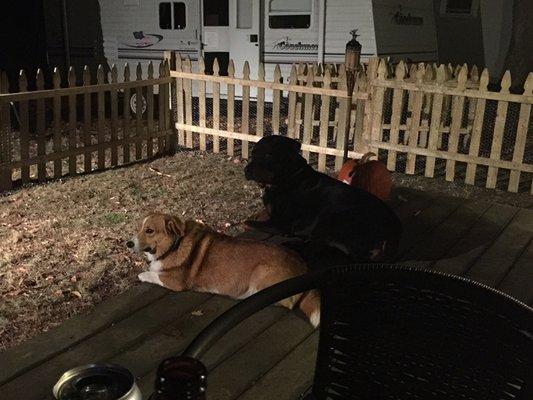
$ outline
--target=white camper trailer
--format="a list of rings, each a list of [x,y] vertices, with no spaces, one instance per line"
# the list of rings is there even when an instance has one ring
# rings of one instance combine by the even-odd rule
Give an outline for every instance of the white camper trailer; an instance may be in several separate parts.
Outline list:
[[[289,68],[294,62],[342,62],[344,58],[344,47],[350,36],[349,31],[357,27],[362,49],[362,60],[372,55],[389,56],[394,59],[411,59],[415,61],[437,61],[437,45],[433,1],[422,0],[202,0],[163,1],[159,0],[99,0],[104,54],[109,64],[140,63],[146,64],[151,60],[162,59],[164,50],[174,50],[188,56],[194,61],[200,56],[204,56],[208,69],[216,56],[223,69],[231,57],[238,70],[246,60],[250,63],[252,77],[256,76],[257,68],[260,62],[264,62],[268,79],[276,63]]]
[[[189,56],[194,62],[203,55],[208,72],[212,67],[214,57],[218,58],[222,74],[226,70],[229,59],[233,59],[239,75],[245,61],[250,63],[251,78],[255,80],[259,63],[264,62],[267,80],[272,78],[275,64],[280,64],[283,76],[288,76],[292,63],[307,62],[343,63],[346,42],[351,38],[349,32],[354,28],[358,29],[358,39],[362,46],[362,60],[374,55],[417,61],[437,61],[437,45],[433,0],[182,0],[176,1],[154,0],[88,0],[77,3],[76,9],[69,10],[70,44],[76,43],[76,35],[84,35],[88,28],[82,16],[99,14],[99,21],[94,21],[102,30],[93,42],[101,41],[100,50],[92,53],[102,53],[108,65],[116,64],[120,71],[126,62],[132,67],[140,62],[145,72],[149,62],[162,60],[164,50],[178,51],[184,56]],[[84,12],[84,7],[98,8],[94,10]]]

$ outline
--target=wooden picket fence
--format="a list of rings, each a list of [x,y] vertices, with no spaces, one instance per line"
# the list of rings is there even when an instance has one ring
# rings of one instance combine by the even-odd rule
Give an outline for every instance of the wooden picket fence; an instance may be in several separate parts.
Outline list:
[[[249,144],[268,134],[279,134],[301,139],[303,154],[309,161],[310,153],[317,155],[318,168],[325,171],[327,155],[333,157],[337,167],[341,167],[344,145],[346,114],[349,107],[345,73],[342,67],[337,70],[334,66],[316,67],[293,66],[288,83],[283,83],[279,65],[275,68],[272,82],[266,82],[264,65],[259,66],[257,80],[250,79],[250,69],[247,62],[243,65],[242,78],[235,77],[234,61],[229,62],[228,76],[220,76],[218,63],[215,59],[213,75],[205,75],[203,59],[198,62],[200,72],[193,72],[191,60],[175,55],[170,74],[175,80],[176,127],[180,145],[189,148],[198,147],[201,151],[210,150],[216,153],[221,152],[221,139],[224,139],[224,151],[231,156],[237,155],[235,145],[238,141],[240,156],[246,159],[249,155]],[[369,93],[355,92],[354,101],[366,100]],[[265,101],[265,93],[268,89],[272,93],[272,102]],[[349,157],[359,157],[363,154],[353,150],[349,152]],[[221,96],[221,85],[225,85],[225,94]],[[236,97],[236,88],[240,89],[241,95]],[[316,131],[320,131],[320,140],[317,140]],[[255,90],[256,94],[252,99],[251,90]]]
[[[213,75],[205,75],[203,60],[198,61],[198,71],[192,72],[192,61],[175,54],[170,73],[175,82],[176,125],[180,146],[217,152],[221,151],[221,140],[225,141],[224,151],[233,156],[238,148],[240,157],[249,158],[249,142],[257,142],[264,134],[281,134],[301,140],[303,155],[321,171],[337,170],[342,166],[345,132],[349,134],[349,157],[359,157],[368,151],[376,152],[392,171],[435,177],[493,188],[499,187],[515,193],[521,188],[532,192],[533,160],[532,103],[533,73],[528,76],[523,94],[509,94],[511,79],[508,72],[503,76],[500,93],[488,91],[489,76],[486,69],[479,75],[477,67],[421,64],[406,65],[403,61],[394,66],[382,59],[372,58],[368,64],[360,66],[351,105],[346,90],[346,75],[343,65],[294,65],[287,80],[283,82],[279,66],[275,68],[273,81],[265,81],[264,66],[260,66],[257,79],[250,79],[248,63],[243,66],[242,77],[236,77],[234,64],[230,61],[227,76],[219,76],[216,61]],[[272,103],[265,103],[265,90],[272,91]],[[221,88],[225,85],[225,107],[221,107]],[[271,108],[271,118],[264,117],[267,106]],[[250,88],[257,90],[255,96],[250,96]],[[236,100],[236,87],[242,95]]]
[[[152,158],[156,154],[170,154],[176,149],[176,140],[171,123],[169,92],[170,79],[168,62],[164,61],[159,66],[159,76],[154,78],[154,66],[150,64],[145,79],[140,64],[136,68],[136,79],[132,80],[129,66],[125,65],[123,81],[119,83],[117,69],[114,65],[107,75],[101,65],[93,78],[88,67],[84,68],[81,86],[76,86],[76,75],[72,67],[68,72],[67,84],[61,87],[61,76],[58,69],[54,68],[52,89],[45,89],[43,70],[37,70],[35,91],[27,91],[27,78],[25,72],[21,70],[18,93],[9,93],[6,73],[0,74],[0,191],[12,189],[14,179],[23,184],[109,168],[139,160]],[[142,95],[146,100],[145,114],[137,113],[132,117],[130,110],[130,95],[135,93],[138,100]],[[159,89],[158,104],[154,104],[154,90]]]
[[[405,65],[401,62],[397,65],[393,76],[383,61],[379,66],[376,77],[372,80],[374,105],[370,144],[371,149],[385,150],[388,169],[412,174],[419,173],[431,178],[435,176],[436,164],[440,160],[446,181],[457,181],[460,166],[464,183],[471,184],[477,183],[488,188],[504,187],[510,192],[517,192],[521,183],[532,193],[531,179],[533,171],[533,122],[531,116],[533,73],[529,74],[524,86],[524,93],[520,95],[509,93],[511,77],[508,71],[503,76],[499,93],[487,91],[489,80],[488,70],[484,70],[479,78],[476,67],[469,72],[466,65],[456,68],[454,74],[449,66],[420,65],[412,67],[407,78]],[[391,109],[387,116],[383,115],[386,95],[391,103]],[[407,104],[409,117],[403,122],[401,108]],[[401,164],[397,159],[399,153],[407,156]]]
[[[0,191],[11,189],[14,180],[25,183],[100,170],[175,152],[177,147],[219,153],[249,158],[251,145],[265,135],[277,134],[299,139],[306,159],[320,171],[335,171],[342,167],[346,133],[349,157],[358,158],[368,151],[376,152],[390,170],[511,191],[532,191],[533,163],[533,138],[531,114],[533,75],[528,76],[523,94],[510,94],[511,76],[506,72],[499,92],[488,91],[489,76],[485,69],[480,76],[477,67],[416,64],[407,65],[402,62],[396,65],[374,58],[360,66],[352,96],[347,93],[347,76],[343,65],[294,64],[288,77],[282,77],[280,66],[275,67],[272,79],[267,79],[264,66],[259,66],[257,77],[251,77],[248,62],[238,74],[231,60],[227,76],[221,76],[216,60],[211,75],[205,73],[203,59],[196,64],[174,52],[165,52],[165,60],[160,65],[157,79],[151,64],[145,76],[139,64],[132,81],[129,67],[124,68],[124,82],[119,82],[116,66],[107,75],[101,66],[92,78],[88,68],[83,71],[83,85],[77,86],[74,71],[69,71],[67,83],[62,86],[59,72],[55,69],[52,89],[45,89],[42,71],[37,72],[37,90],[27,91],[26,75],[21,73],[18,93],[9,93],[6,75],[0,75]],[[133,93],[146,99],[146,113],[130,114],[129,99]],[[159,94],[157,103],[154,94],[157,90]]]

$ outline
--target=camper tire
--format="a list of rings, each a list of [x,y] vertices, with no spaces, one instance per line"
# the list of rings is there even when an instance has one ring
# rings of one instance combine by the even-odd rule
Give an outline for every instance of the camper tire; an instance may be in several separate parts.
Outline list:
[[[137,95],[135,92],[130,98],[130,107],[133,113],[136,114],[137,112]],[[141,110],[141,116],[146,110],[147,106],[147,102],[145,97],[141,95],[141,101],[142,105]]]

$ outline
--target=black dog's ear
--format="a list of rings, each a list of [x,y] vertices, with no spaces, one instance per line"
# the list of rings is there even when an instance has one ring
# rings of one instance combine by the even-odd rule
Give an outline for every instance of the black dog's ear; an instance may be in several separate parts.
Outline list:
[[[291,141],[292,147],[295,152],[300,152],[301,148],[301,143],[299,141],[292,139]]]

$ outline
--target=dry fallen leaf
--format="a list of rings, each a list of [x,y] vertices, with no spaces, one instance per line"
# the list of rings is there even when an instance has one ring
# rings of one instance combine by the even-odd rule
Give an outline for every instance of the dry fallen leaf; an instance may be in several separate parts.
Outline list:
[[[201,310],[194,310],[196,311],[193,311],[192,310],[191,315],[196,316],[203,316],[204,314],[205,313]]]
[[[71,291],[72,294],[79,298],[82,298],[82,296],[80,292],[78,291]]]
[[[23,237],[23,233],[19,231],[13,231],[12,233],[11,242],[13,243],[17,243],[21,241]]]

